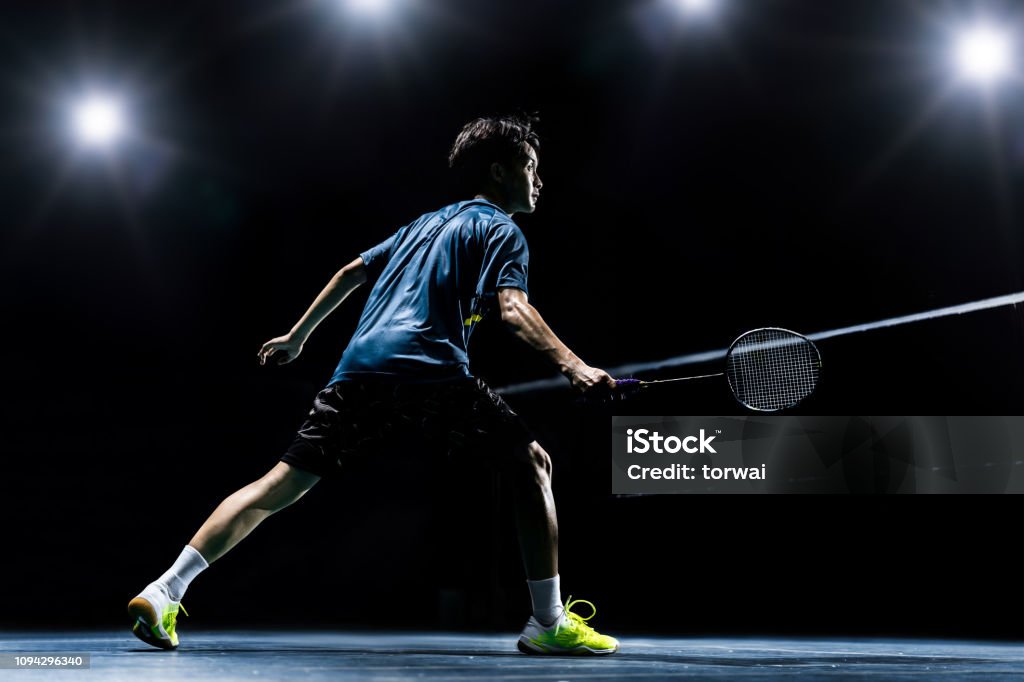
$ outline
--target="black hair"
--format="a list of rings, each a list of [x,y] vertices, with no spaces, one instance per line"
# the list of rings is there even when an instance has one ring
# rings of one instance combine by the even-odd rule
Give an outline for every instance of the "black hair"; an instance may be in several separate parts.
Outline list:
[[[537,115],[516,114],[511,116],[479,118],[467,123],[458,134],[449,155],[449,165],[456,173],[461,183],[471,190],[480,189],[487,181],[492,163],[497,162],[507,165],[525,156],[523,142],[528,143],[535,151],[539,151],[540,142],[534,128],[539,119]]]

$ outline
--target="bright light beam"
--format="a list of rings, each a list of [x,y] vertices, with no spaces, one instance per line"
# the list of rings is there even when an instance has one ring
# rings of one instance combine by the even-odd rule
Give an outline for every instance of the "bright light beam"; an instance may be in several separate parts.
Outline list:
[[[970,80],[984,84],[989,84],[1008,74],[1012,65],[1012,46],[1008,35],[991,27],[985,26],[977,26],[963,32],[957,39],[955,50],[955,56],[958,69],[961,75]]]
[[[379,16],[387,12],[392,3],[388,0],[346,0],[345,5],[348,10],[353,13],[366,16]]]
[[[679,7],[684,13],[692,15],[699,15],[704,14],[712,10],[716,0],[676,0]]]
[[[84,145],[92,147],[106,147],[120,137],[124,131],[124,120],[121,105],[116,99],[103,95],[91,95],[76,105],[73,114],[73,126],[75,134]]]
[[[940,318],[1024,303],[1024,291],[976,301],[862,324],[808,334],[807,338],[816,341],[847,335]],[[632,364],[606,369],[608,373],[614,377],[627,377],[637,373],[661,370],[725,359],[728,347],[669,358],[660,361]],[[497,392],[503,395],[509,395],[565,387],[565,377],[559,377],[531,381],[499,388]]]

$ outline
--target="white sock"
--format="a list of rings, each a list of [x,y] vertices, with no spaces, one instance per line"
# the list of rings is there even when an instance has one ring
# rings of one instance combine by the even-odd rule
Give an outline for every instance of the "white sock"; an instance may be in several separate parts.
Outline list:
[[[552,625],[562,616],[562,607],[560,593],[560,576],[556,575],[548,579],[535,581],[527,580],[530,591],[533,607],[533,615],[543,625]]]
[[[175,562],[157,581],[165,586],[172,601],[180,601],[191,581],[203,570],[209,566],[199,551],[187,544]]]

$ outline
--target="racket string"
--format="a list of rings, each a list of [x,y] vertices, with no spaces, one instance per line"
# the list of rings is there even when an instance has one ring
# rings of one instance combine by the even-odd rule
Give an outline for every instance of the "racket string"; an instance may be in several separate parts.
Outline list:
[[[726,375],[733,393],[740,402],[755,410],[772,411],[792,406],[812,393],[817,383],[820,366],[820,359],[814,344],[798,334],[782,329],[759,329],[744,335],[734,343],[728,354]]]

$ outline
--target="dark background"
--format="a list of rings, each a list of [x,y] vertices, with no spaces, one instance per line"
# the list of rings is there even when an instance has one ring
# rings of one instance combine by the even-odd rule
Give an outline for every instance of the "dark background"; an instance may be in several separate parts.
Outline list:
[[[714,20],[682,19],[657,2],[409,1],[388,21],[358,22],[332,2],[4,3],[0,11],[0,316],[6,348],[2,390],[3,627],[122,625],[126,602],[167,567],[219,500],[273,466],[333,370],[366,296],[363,290],[321,325],[296,363],[260,368],[255,355],[264,341],[288,331],[339,267],[421,214],[456,199],[444,163],[454,135],[472,117],[523,109],[541,113],[543,197],[535,214],[515,217],[529,238],[531,300],[568,344],[591,365],[610,367],[723,347],[742,331],[767,324],[814,332],[1020,291],[1023,256],[1014,204],[1024,162],[1021,89],[1014,81],[988,92],[953,80],[948,64],[949,30],[978,13],[1017,27],[1013,3],[781,0],[724,4]],[[1017,496],[689,496],[618,498],[610,496],[609,407],[580,406],[567,389],[511,398],[553,455],[561,524],[563,593],[597,601],[599,628],[615,633],[821,633],[1020,637],[1020,567],[1014,557],[1021,511]],[[530,610],[506,495],[485,471],[459,471],[405,451],[354,480],[326,482],[264,525],[192,585],[187,598],[193,628],[228,625],[519,628]],[[799,409],[808,414],[1020,414],[1022,315],[1009,307],[821,342],[826,369],[820,391]],[[76,150],[65,131],[68,99],[94,83],[125,94],[136,128],[131,140],[105,154]],[[492,323],[481,326],[471,348],[475,372],[495,386],[550,376],[552,369]],[[617,410],[639,414],[739,414],[723,383],[709,382],[652,393]]]

